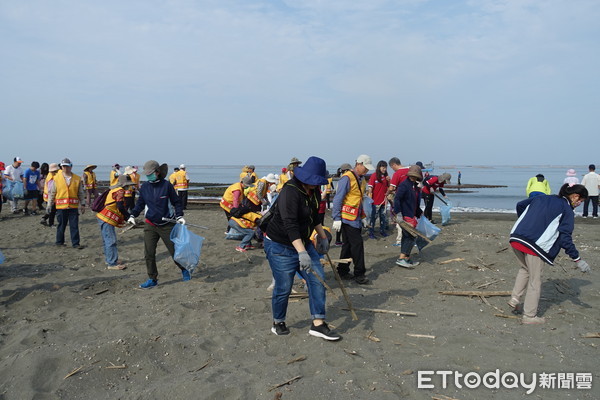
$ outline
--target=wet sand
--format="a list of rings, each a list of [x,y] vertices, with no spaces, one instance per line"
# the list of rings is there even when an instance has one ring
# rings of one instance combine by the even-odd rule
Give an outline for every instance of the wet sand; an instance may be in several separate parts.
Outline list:
[[[365,241],[368,276],[373,283],[363,286],[345,281],[354,307],[414,312],[413,316],[357,311],[360,320],[353,322],[329,267],[326,281],[340,294],[340,301],[328,294],[328,321],[344,338],[334,343],[309,336],[310,318],[307,299],[291,300],[286,319],[292,334],[279,337],[271,334],[270,271],[262,250],[249,251],[246,256],[234,251],[237,242],[224,240],[225,216],[216,206],[187,210],[186,221],[211,228],[207,231],[190,228],[206,238],[200,266],[191,281],[184,283],[163,245],[159,244],[159,286],[151,290],[136,289],[146,278],[141,228],[119,234],[119,254],[128,263],[125,271],[106,270],[99,227],[92,212],[83,215],[80,222],[83,250],[54,246],[55,229],[40,226],[39,217],[2,214],[2,250],[7,259],[0,267],[0,399],[274,399],[281,393],[281,399],[508,399],[531,398],[556,399],[600,399],[600,377],[597,371],[599,339],[581,337],[588,333],[600,331],[600,287],[597,276],[600,272],[600,221],[577,219],[573,240],[594,271],[583,276],[562,252],[556,266],[545,268],[540,313],[548,319],[544,326],[523,326],[505,303],[510,297],[469,297],[441,295],[439,291],[458,290],[511,291],[518,266],[507,239],[515,214],[453,214],[453,220],[433,243],[414,258],[422,263],[411,271],[394,265],[400,249],[392,245],[396,236]],[[418,370],[446,370],[483,373],[495,371],[525,373],[529,382],[533,373],[592,373],[592,389],[537,389],[528,397],[523,389],[460,389],[452,383],[442,389],[440,376],[433,378],[434,389],[417,389]],[[332,248],[330,255],[338,259],[339,248]],[[273,388],[292,379],[291,384]]]

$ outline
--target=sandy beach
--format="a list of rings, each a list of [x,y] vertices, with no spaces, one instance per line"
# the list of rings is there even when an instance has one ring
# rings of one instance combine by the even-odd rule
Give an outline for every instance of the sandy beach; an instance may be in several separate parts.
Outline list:
[[[293,299],[289,306],[287,322],[292,334],[278,337],[271,333],[270,270],[262,250],[252,250],[245,255],[234,251],[237,242],[224,240],[225,216],[218,207],[205,206],[186,211],[187,222],[207,226],[209,230],[190,229],[205,237],[201,263],[192,280],[185,284],[163,245],[159,244],[159,286],[151,290],[136,289],[147,277],[143,253],[142,229],[133,229],[118,235],[120,258],[128,262],[126,271],[106,270],[100,232],[94,213],[88,212],[79,220],[84,250],[55,246],[55,229],[39,225],[39,217],[10,215],[4,209],[0,223],[5,264],[0,265],[0,399],[349,399],[600,399],[600,375],[597,370],[600,339],[583,337],[600,331],[600,241],[598,220],[577,218],[573,241],[594,271],[584,276],[562,252],[554,267],[545,267],[540,309],[548,323],[540,326],[522,326],[506,304],[507,296],[475,297],[444,295],[441,291],[511,291],[518,263],[507,241],[516,214],[456,214],[437,239],[414,258],[422,263],[413,270],[396,267],[399,248],[394,246],[395,236],[365,241],[367,275],[373,282],[364,286],[345,281],[354,307],[416,313],[416,317],[357,310],[359,321],[352,321],[330,267],[326,267],[328,282],[340,296],[339,300],[328,294],[328,321],[344,338],[339,342],[328,342],[308,335],[310,320],[307,299]],[[533,373],[570,373],[594,379],[590,388],[537,388],[528,396],[525,388],[458,388],[452,378],[444,389],[440,375],[430,375],[434,389],[418,388],[419,371],[453,371],[483,374],[496,370],[524,375],[529,383]],[[331,257],[338,258],[340,248],[331,248]]]

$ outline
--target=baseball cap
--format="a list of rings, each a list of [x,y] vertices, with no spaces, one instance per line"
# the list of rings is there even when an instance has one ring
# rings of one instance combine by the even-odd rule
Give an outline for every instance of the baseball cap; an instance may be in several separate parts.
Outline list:
[[[24,161],[19,157],[15,157],[14,160],[14,162],[22,163]]]
[[[72,163],[70,159],[66,158],[62,159],[62,160],[60,164],[62,166],[67,166],[72,167]]]
[[[358,157],[356,161],[357,163],[361,163],[369,170],[375,170],[375,168],[372,163],[371,157],[363,154]]]

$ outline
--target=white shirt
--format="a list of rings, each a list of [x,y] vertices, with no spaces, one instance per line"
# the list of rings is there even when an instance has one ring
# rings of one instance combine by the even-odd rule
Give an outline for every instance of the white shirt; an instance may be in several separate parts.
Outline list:
[[[585,186],[588,191],[588,196],[598,196],[599,194],[600,179],[600,175],[599,175],[593,171],[585,175],[582,180],[581,184]]]
[[[23,172],[23,170],[21,166],[15,168],[12,164],[5,168],[4,174],[5,176],[9,176],[13,181],[17,182],[22,180]]]

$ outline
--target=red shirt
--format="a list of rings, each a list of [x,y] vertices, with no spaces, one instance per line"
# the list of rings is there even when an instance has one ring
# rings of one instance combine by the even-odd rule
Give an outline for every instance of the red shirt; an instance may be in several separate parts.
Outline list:
[[[527,247],[522,244],[518,242],[511,242],[510,245],[515,249],[524,253],[536,256],[538,256],[537,254]]]
[[[409,171],[409,167],[404,167],[395,171],[390,183],[391,185],[396,187],[406,179]]]
[[[373,204],[377,206],[384,204],[386,199],[386,195],[387,189],[389,185],[389,177],[385,176],[382,177],[382,181],[377,180],[377,174],[373,173],[370,177],[368,184],[368,186],[372,187],[372,194]]]

